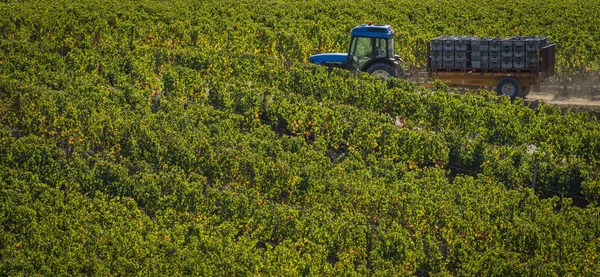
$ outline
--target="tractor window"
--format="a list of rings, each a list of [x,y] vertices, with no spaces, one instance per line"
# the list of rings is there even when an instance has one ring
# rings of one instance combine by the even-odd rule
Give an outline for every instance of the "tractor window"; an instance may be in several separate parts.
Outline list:
[[[372,58],[373,54],[373,48],[372,39],[367,37],[355,37],[351,45],[350,53],[349,53],[353,61],[353,69],[360,69],[368,61]]]
[[[371,38],[363,37],[357,37],[356,40],[356,44],[355,55],[356,55],[360,58],[366,57],[370,57],[372,55],[372,51]]]
[[[382,58],[384,58],[388,57],[388,52],[387,43],[386,39],[381,38],[377,38],[376,41],[375,50],[376,48],[376,56]]]

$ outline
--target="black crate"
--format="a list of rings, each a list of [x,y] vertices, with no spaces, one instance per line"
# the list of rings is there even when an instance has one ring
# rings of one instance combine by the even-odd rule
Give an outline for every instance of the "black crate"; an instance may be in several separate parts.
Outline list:
[[[525,45],[525,40],[522,39],[518,37],[514,38],[511,38],[513,43],[513,46],[518,47],[524,47]]]
[[[449,62],[454,61],[454,52],[443,52],[443,61],[445,62]]]
[[[489,67],[489,63],[487,62],[473,62],[473,60],[471,63],[471,67],[474,68],[479,69],[483,68],[487,68]]]
[[[453,51],[455,50],[454,47],[455,40],[451,37],[447,37],[443,42],[443,50],[446,51]]]
[[[491,39],[489,42],[489,50],[490,52],[495,51],[501,51],[502,41],[498,39]]]
[[[456,44],[460,41],[456,41],[455,47],[455,51],[463,51],[461,52],[467,51],[468,47],[466,44]]]
[[[441,57],[443,56],[443,52],[441,51],[431,51],[431,55],[433,56],[437,56]]]
[[[432,61],[443,61],[443,52],[439,51],[432,51],[430,57]]]
[[[535,63],[530,63],[528,62],[525,64],[527,69],[528,68],[534,69],[538,67],[537,64],[538,63],[533,62]]]
[[[463,62],[467,60],[467,57],[466,52],[454,52],[454,61],[459,62]]]
[[[460,38],[459,38],[454,41],[454,51],[463,51],[461,52],[467,51],[467,49],[468,41],[464,40]]]
[[[526,41],[519,38],[513,40],[513,50],[516,51],[524,51],[525,49]]]
[[[442,56],[432,56],[434,55],[430,56],[431,61],[437,61],[435,62],[439,61],[443,61]]]
[[[451,61],[451,62],[444,61],[442,67],[449,68],[453,68],[454,66],[454,62]]]
[[[458,62],[458,61],[453,64],[455,64],[454,67],[457,68],[466,68],[467,66],[467,65],[466,61]]]
[[[500,68],[501,66],[500,62],[496,62],[490,61],[489,64],[489,68]]]
[[[485,61],[485,62],[489,61],[489,59],[488,52],[472,52],[471,57],[471,61]]]
[[[434,51],[443,51],[443,37],[438,37],[431,40],[431,50]]]
[[[501,58],[501,56],[500,52],[489,52],[489,61],[492,62],[499,62]]]
[[[443,62],[441,61],[436,61],[432,60],[431,62],[431,66],[434,67],[441,67],[443,66]]]
[[[523,57],[525,56],[525,52],[524,51],[520,51],[516,50],[514,51],[513,52],[513,56],[516,57]]]
[[[539,41],[527,41],[526,44],[525,50],[529,52],[535,52],[536,50],[541,48],[540,45],[541,45]]]
[[[472,37],[462,36],[460,37],[455,37],[455,41],[454,50],[457,51],[466,51],[471,50],[471,41],[472,41],[477,38]]]
[[[514,61],[513,63],[513,67],[517,69],[521,69],[525,68],[525,63],[523,62]]]
[[[513,62],[511,61],[504,61],[504,59],[501,63],[501,68],[505,69],[509,69],[513,68]]]
[[[513,41],[506,39],[501,41],[501,50],[504,51],[512,51],[513,49]]]
[[[535,51],[526,51],[525,54],[526,57],[535,57],[533,58],[537,57],[537,52]]]
[[[525,38],[525,50],[528,51],[535,51],[538,49],[540,49],[549,44],[549,41],[547,37],[529,37]]]
[[[513,62],[523,62],[527,61],[525,59],[525,57],[513,57]]]
[[[488,51],[489,49],[489,44],[490,40],[488,39],[474,39],[472,40],[471,41],[471,50],[474,51]]]
[[[501,52],[501,56],[504,57],[512,57],[513,55],[513,51],[509,50],[504,50]]]
[[[513,51],[525,51],[525,46],[523,45],[521,46],[513,46]]]
[[[435,38],[431,40],[431,50],[434,51],[454,51],[454,47],[455,37],[451,36],[441,36]]]

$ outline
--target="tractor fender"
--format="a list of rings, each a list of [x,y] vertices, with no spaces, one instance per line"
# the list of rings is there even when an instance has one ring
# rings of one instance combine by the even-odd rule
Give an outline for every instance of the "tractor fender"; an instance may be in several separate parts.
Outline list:
[[[393,60],[391,60],[388,58],[375,58],[377,59],[373,59],[364,64],[360,71],[365,72],[373,65],[375,64],[382,63],[387,64],[393,67],[393,68],[397,68],[398,64],[398,63]]]

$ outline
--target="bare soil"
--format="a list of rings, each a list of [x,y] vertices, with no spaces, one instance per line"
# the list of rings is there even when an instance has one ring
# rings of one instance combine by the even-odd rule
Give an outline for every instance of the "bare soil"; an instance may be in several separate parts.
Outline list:
[[[532,91],[525,99],[533,101],[538,100],[545,103],[560,106],[579,106],[592,107],[596,107],[600,108],[600,100],[591,100],[583,98],[572,97],[566,98],[556,98],[555,93],[547,92],[538,92]]]
[[[565,111],[569,110],[576,111],[586,112],[600,120],[600,100],[592,100],[584,98],[572,97],[556,97],[556,93],[540,91],[533,91],[526,97],[525,101],[530,103],[534,103],[538,101],[548,104],[556,106]]]

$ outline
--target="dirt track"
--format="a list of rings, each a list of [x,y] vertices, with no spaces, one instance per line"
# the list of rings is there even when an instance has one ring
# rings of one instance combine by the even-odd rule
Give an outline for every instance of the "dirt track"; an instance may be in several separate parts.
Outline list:
[[[583,111],[595,116],[600,120],[600,100],[588,100],[590,99],[572,97],[568,98],[555,98],[555,93],[543,92],[531,92],[525,99],[526,102],[532,102],[539,101],[548,104],[554,105],[564,110]]]
[[[554,93],[538,92],[531,92],[525,99],[533,101],[538,100],[550,104],[560,106],[576,106],[589,107],[593,109],[596,107],[600,109],[600,101],[594,101],[582,98],[570,98],[556,99]]]

